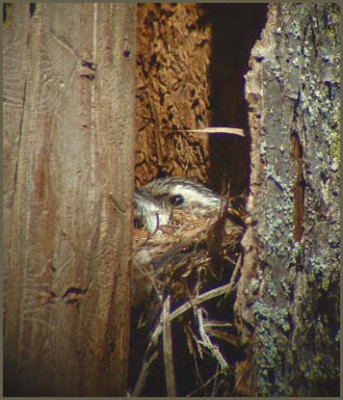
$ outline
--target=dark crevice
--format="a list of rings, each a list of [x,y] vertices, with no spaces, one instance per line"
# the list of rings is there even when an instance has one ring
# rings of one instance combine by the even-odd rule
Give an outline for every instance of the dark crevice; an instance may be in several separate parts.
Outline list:
[[[303,150],[301,142],[299,137],[297,133],[293,131],[291,136],[292,152],[292,156],[294,160],[295,166],[294,198],[294,237],[295,241],[300,242],[303,235],[304,229],[303,225],[304,211],[305,181],[303,175]]]
[[[88,289],[89,288],[83,288],[73,287],[69,287],[62,296],[62,298],[64,298],[68,296],[74,296],[83,294],[87,293]]]
[[[206,23],[210,23],[212,27],[212,49],[210,70],[211,90],[210,98],[212,114],[212,121],[211,126],[223,126],[243,128],[247,137],[243,138],[227,135],[210,136],[210,157],[211,161],[210,184],[214,190],[225,193],[229,183],[232,195],[237,195],[246,192],[249,184],[250,164],[250,139],[248,126],[247,107],[244,94],[245,84],[244,76],[248,70],[248,63],[251,51],[255,43],[259,39],[261,32],[265,25],[267,16],[267,4],[207,4],[203,6],[206,11]]]
[[[17,150],[18,148],[18,154],[17,161],[15,166],[14,181],[14,185],[16,188],[17,184],[18,172],[20,156],[19,158],[19,154],[21,145],[21,141],[23,132],[23,112],[21,115],[20,124],[18,141],[18,145]],[[23,107],[25,106],[26,96],[27,84],[27,80],[25,80],[23,94]]]
[[[12,5],[13,4],[8,3],[4,3],[3,6],[3,23],[5,23],[6,22],[8,17],[9,9]]]
[[[30,17],[34,17],[33,16],[36,10],[36,3],[30,3],[29,5],[29,9]]]

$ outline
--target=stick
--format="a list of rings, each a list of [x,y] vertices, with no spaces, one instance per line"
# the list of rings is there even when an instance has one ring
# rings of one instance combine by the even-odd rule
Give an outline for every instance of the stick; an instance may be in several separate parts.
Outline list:
[[[170,295],[168,295],[165,300],[163,304],[162,318],[163,328],[163,351],[164,357],[165,373],[167,393],[168,397],[177,397],[176,387],[175,374],[173,360],[172,332],[171,327],[171,320],[169,319],[170,313]]]
[[[179,130],[171,129],[163,129],[159,130],[162,131],[187,132],[194,133],[207,134],[228,134],[235,135],[243,137],[245,136],[244,133],[243,129],[238,128],[224,127],[205,127],[207,128],[197,129],[183,129]]]

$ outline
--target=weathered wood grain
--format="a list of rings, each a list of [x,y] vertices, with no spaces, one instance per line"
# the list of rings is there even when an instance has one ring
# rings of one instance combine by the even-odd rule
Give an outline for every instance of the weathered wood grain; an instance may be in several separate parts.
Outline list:
[[[11,4],[4,27],[4,108],[5,208],[4,212],[5,238],[5,391],[6,395],[47,396],[109,396],[125,394],[127,374],[130,282],[131,224],[131,202],[133,189],[135,26],[135,5],[114,4],[57,4],[39,3],[30,13],[29,4]]]

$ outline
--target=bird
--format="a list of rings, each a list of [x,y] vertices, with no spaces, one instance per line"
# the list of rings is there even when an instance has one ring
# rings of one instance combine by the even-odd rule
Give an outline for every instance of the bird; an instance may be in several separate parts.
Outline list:
[[[186,245],[195,240],[200,240],[200,235],[207,234],[207,226],[206,222],[219,214],[224,197],[214,192],[203,184],[179,177],[168,177],[155,179],[141,187],[135,189],[134,196],[135,211],[134,216],[137,223],[150,233],[148,238],[134,238],[133,271],[133,304],[138,305],[146,301],[152,289],[152,283],[155,279],[155,275],[165,270],[168,264],[178,262],[180,258],[186,257],[182,250]],[[189,226],[188,236],[184,234]],[[173,229],[177,231],[173,235]]]
[[[135,212],[134,215],[136,223],[140,225],[145,227],[149,232],[153,232],[157,231],[159,227],[167,224],[169,220],[169,216],[168,212],[160,201],[154,199],[148,192],[143,189],[137,188],[134,193]]]
[[[173,210],[182,210],[192,215],[213,215],[219,211],[222,203],[224,201],[224,197],[214,192],[203,184],[179,177],[169,177],[165,178],[160,178],[153,180],[142,187],[135,190],[134,197],[136,208],[135,217],[140,218],[148,232],[155,232],[161,227],[169,223],[171,214]]]
[[[229,278],[233,267],[232,258],[236,257],[238,238],[244,230],[238,216],[235,220],[235,210],[228,202],[226,197],[216,193],[203,184],[181,177],[157,178],[134,190],[135,218],[148,236],[133,236],[133,256],[132,260],[133,270],[131,309],[130,385],[134,388],[144,372],[144,360],[148,359],[153,331],[160,325],[163,306],[167,297],[171,302],[171,310],[185,303],[189,303],[199,294]],[[185,332],[180,324],[174,330],[183,340]],[[190,327],[189,314],[185,319],[185,326]],[[154,373],[159,376],[158,366]],[[194,330],[196,325],[192,322]]]
[[[216,193],[203,184],[182,177],[168,177],[155,179],[134,191],[135,218],[148,232],[148,237],[134,237],[133,248],[133,304],[140,304],[146,300],[158,275],[167,273],[170,265],[178,265],[181,260],[187,261],[190,255],[194,258],[194,253],[187,253],[184,249],[196,246],[196,243],[207,242],[206,247],[211,257],[214,252],[220,252],[221,246],[227,242],[227,237],[230,241],[235,240],[242,232],[242,224],[235,214],[235,210],[226,206],[226,197]],[[199,246],[197,252],[197,257],[203,257],[203,251]],[[226,239],[222,240],[223,233]],[[156,291],[156,287],[152,288]]]

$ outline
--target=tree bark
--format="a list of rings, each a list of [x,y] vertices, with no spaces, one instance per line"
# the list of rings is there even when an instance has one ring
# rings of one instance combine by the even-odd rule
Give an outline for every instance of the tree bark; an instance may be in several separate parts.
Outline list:
[[[7,4],[4,28],[4,191],[5,262],[4,279],[5,286],[4,359],[5,363],[4,390],[6,396],[106,396],[125,395],[127,386],[130,301],[131,206],[133,192],[135,31],[135,4],[97,4]]]
[[[239,364],[237,371],[237,388],[239,393],[252,396],[339,396],[339,270],[340,248],[339,211],[339,54],[339,4],[274,4],[269,6],[268,20],[261,39],[253,49],[250,61],[251,70],[246,77],[246,97],[249,108],[249,120],[252,141],[251,162],[251,190],[248,202],[249,220],[243,242],[245,255],[235,308],[243,340],[247,347],[247,359]]]

